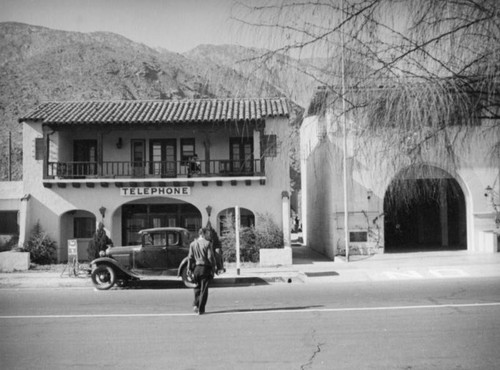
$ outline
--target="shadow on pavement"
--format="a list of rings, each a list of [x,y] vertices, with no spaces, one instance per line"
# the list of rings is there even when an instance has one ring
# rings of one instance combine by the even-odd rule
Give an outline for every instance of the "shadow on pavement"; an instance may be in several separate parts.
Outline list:
[[[116,288],[120,289],[177,289],[186,288],[182,281],[170,280],[139,280],[128,282],[125,286]]]
[[[215,311],[205,312],[204,315],[211,314],[237,313],[243,313],[262,312],[285,311],[289,311],[304,310],[323,307],[325,306],[321,305],[313,305],[311,306],[304,306],[282,307],[259,308],[239,309],[235,309]]]
[[[174,279],[166,280],[155,280],[150,279],[146,280],[140,280],[128,282],[125,286],[116,288],[121,289],[190,289],[192,288],[187,288],[181,280],[172,280]],[[266,285],[270,284],[266,280],[256,277],[229,277],[225,278],[217,278],[209,284],[211,288],[221,288],[238,286],[239,287],[262,285]]]
[[[222,287],[243,286],[269,285],[268,281],[264,279],[256,277],[230,277],[226,278],[217,278],[211,283],[211,287]]]
[[[339,276],[339,274],[337,272],[333,271],[328,271],[324,272],[305,272],[305,275],[308,277],[318,277],[335,276]]]

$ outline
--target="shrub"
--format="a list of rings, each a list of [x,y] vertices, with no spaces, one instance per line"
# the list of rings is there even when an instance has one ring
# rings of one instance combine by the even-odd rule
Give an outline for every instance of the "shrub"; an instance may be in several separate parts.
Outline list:
[[[253,227],[244,227],[240,229],[240,262],[259,262],[259,252],[255,242],[255,235]],[[225,234],[220,238],[222,245],[223,257],[226,262],[236,262],[236,241],[234,216],[231,215],[225,219],[224,224]]]
[[[56,242],[51,240],[50,238],[42,229],[39,222],[37,222],[32,231],[30,239],[25,243],[24,248],[30,255],[31,261],[38,264],[50,264],[56,261],[55,255],[56,247]]]
[[[279,227],[273,220],[269,214],[257,214],[257,223],[255,227],[255,242],[258,248],[284,248],[284,242],[282,230]]]
[[[258,222],[256,227],[242,227],[240,230],[240,262],[259,262],[259,252],[260,248],[282,248],[284,247],[282,230],[276,224],[268,214],[262,215],[258,214],[257,217]],[[221,239],[224,260],[228,262],[235,262],[236,258],[235,223],[233,215],[229,215],[224,222],[224,228],[226,232]]]

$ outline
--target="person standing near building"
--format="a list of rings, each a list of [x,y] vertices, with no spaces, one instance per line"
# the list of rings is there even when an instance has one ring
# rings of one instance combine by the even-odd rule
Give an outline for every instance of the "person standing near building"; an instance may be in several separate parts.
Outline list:
[[[208,230],[202,227],[199,231],[199,237],[190,244],[188,259],[188,268],[193,269],[193,265],[194,263],[193,278],[197,285],[194,289],[194,294],[193,311],[200,315],[205,313],[205,307],[207,302],[209,285],[214,275],[217,271],[217,265],[211,243],[206,238]]]
[[[99,222],[98,227],[92,239],[89,243],[88,250],[88,255],[90,260],[98,258],[101,251],[105,251],[109,245],[113,245],[111,239],[107,235],[104,226],[103,222]]]

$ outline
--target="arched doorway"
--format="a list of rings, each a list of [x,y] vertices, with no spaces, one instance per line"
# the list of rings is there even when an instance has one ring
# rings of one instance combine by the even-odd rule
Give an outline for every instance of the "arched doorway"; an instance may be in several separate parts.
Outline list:
[[[60,243],[58,253],[58,261],[63,262],[68,260],[68,240],[77,240],[78,258],[79,261],[88,261],[92,259],[88,254],[87,248],[89,241],[93,238],[96,228],[96,224],[97,220],[95,216],[92,212],[85,210],[71,210],[61,215],[60,220]]]
[[[385,251],[389,253],[449,250],[462,250],[467,248],[466,204],[464,194],[458,182],[447,172],[435,167],[427,165],[411,166],[400,172],[388,187],[384,199],[384,219]]]
[[[156,198],[138,200],[122,205],[122,241],[123,245],[128,245],[138,243],[138,231],[148,228],[159,227],[184,227],[192,233],[196,233],[202,225],[202,215],[198,208],[192,204],[174,199]]]

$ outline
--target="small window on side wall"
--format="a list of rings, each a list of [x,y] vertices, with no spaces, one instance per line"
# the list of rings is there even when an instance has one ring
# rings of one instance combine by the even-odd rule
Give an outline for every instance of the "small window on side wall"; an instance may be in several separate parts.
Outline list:
[[[18,225],[17,220],[18,212],[16,211],[0,211],[0,234],[7,235],[13,235],[18,234]]]
[[[35,138],[35,160],[43,160],[44,158],[44,142],[43,138]]]

